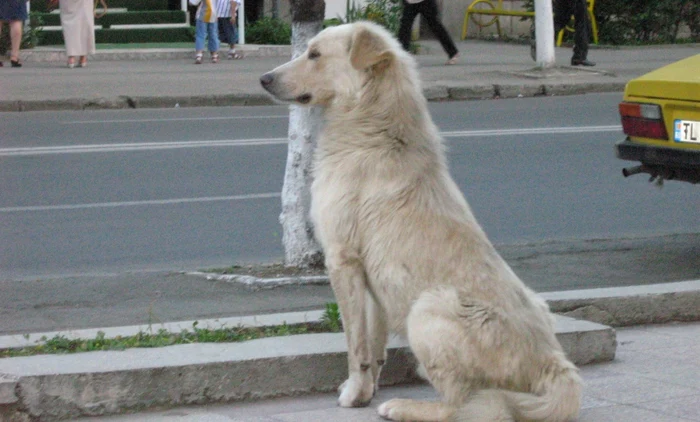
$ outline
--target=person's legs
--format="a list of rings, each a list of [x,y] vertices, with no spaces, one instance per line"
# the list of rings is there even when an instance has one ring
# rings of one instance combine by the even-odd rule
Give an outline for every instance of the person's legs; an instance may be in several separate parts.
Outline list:
[[[403,10],[401,18],[399,31],[398,34],[398,38],[403,47],[406,51],[410,51],[411,33],[413,22],[418,13],[418,4],[413,4],[403,1]]]
[[[20,47],[22,36],[22,21],[18,20],[11,20],[10,23],[11,52],[10,57],[14,67],[19,64],[19,55]]]
[[[203,51],[205,42],[207,28],[206,27],[206,23],[197,19],[195,29],[195,49],[198,53]]]
[[[449,34],[438,18],[438,10],[436,0],[424,0],[418,4],[420,13],[425,19],[427,24],[433,33],[438,39],[447,54],[449,59],[453,58],[459,53]]]
[[[211,57],[211,61],[214,63],[218,62],[219,39],[218,36],[218,25],[216,21],[211,23],[207,23],[208,47]]]
[[[231,21],[232,31],[232,40],[229,46],[230,46],[228,57],[230,59],[238,60],[243,58],[242,54],[237,52],[236,49],[236,44],[238,41],[238,28],[232,24],[234,23],[232,22]]]
[[[217,21],[218,27],[218,33],[219,41],[223,43],[231,43],[231,36],[228,30],[228,26],[226,25],[226,21],[231,19],[224,17],[219,17]]]
[[[555,40],[560,31],[568,24],[573,13],[573,1],[577,0],[556,0],[553,5],[554,23],[554,32]]]
[[[586,61],[588,52],[589,32],[588,15],[587,11],[586,0],[575,0],[574,10],[573,10],[575,22],[574,44],[572,60]]]
[[[195,64],[202,64],[202,57],[204,46],[204,42],[206,35],[206,23],[200,20],[196,20],[195,31],[195,47],[196,53],[195,60]]]

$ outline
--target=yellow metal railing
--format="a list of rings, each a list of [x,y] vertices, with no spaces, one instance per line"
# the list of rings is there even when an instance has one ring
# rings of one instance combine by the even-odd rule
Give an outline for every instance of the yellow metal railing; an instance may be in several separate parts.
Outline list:
[[[462,29],[461,39],[463,40],[467,37],[469,21],[470,20],[481,28],[487,27],[495,23],[499,37],[502,37],[499,16],[531,17],[535,17],[535,12],[522,10],[505,9],[503,6],[503,0],[491,1],[493,0],[474,0],[468,7],[465,13]],[[597,24],[593,10],[594,6],[595,0],[587,0],[587,10],[589,14],[592,28],[593,42],[598,44],[598,31]],[[557,46],[561,45],[565,29],[573,33],[573,24],[570,23],[568,26],[561,30],[557,36]],[[481,15],[492,16],[490,19],[482,19]]]

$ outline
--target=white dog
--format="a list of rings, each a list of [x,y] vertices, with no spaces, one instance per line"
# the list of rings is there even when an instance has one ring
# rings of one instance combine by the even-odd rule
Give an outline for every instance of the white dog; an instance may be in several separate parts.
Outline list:
[[[332,286],[340,308],[348,345],[348,379],[340,388],[339,404],[344,407],[366,406],[375,394],[389,330],[406,335],[426,377],[441,395],[441,403],[394,399],[379,406],[380,416],[397,421],[566,421],[576,418],[580,404],[580,380],[577,369],[566,357],[554,334],[553,320],[546,303],[522,283],[492,246],[448,172],[442,139],[429,115],[413,59],[385,29],[367,22],[328,28],[312,39],[304,55],[261,76],[261,85],[279,100],[323,107],[325,121],[316,148],[311,212],[316,234],[323,247]]]

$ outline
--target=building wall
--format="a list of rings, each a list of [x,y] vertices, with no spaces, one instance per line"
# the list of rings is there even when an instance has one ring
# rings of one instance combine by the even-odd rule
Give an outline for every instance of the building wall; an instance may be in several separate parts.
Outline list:
[[[344,19],[346,14],[347,2],[346,0],[326,0],[325,17],[326,19],[330,19],[340,17]],[[355,5],[359,7],[366,5],[367,0],[355,0]]]

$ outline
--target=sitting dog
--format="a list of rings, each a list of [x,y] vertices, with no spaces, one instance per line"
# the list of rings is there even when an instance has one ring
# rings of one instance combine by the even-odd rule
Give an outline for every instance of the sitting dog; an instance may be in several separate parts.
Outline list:
[[[376,391],[389,331],[405,335],[428,380],[440,394],[440,403],[394,399],[379,405],[380,416],[397,421],[568,421],[578,417],[581,383],[577,368],[566,357],[555,335],[552,316],[545,302],[524,285],[490,243],[448,171],[443,142],[429,114],[413,59],[384,28],[363,21],[326,29],[309,41],[306,53],[260,77],[262,86],[279,100],[323,108],[324,121],[314,158],[311,213],[316,235],[325,251],[326,265],[343,320],[348,348],[348,378],[340,388],[339,404],[344,407],[367,406]]]

